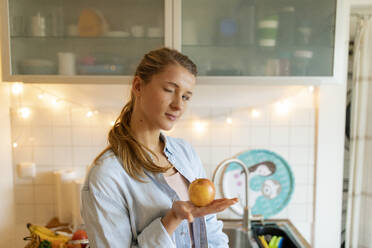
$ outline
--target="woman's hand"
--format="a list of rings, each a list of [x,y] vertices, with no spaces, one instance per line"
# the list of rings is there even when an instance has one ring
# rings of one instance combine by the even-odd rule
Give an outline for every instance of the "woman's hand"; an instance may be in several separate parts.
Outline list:
[[[227,199],[226,197],[221,199],[214,200],[214,201],[208,205],[204,207],[197,207],[190,202],[192,201],[177,201],[173,202],[172,208],[167,213],[161,220],[163,225],[169,234],[172,235],[175,230],[182,221],[182,220],[186,219],[190,222],[193,222],[194,218],[202,217],[203,216],[220,212],[224,210],[230,206],[238,202],[238,198]]]
[[[238,202],[238,198],[226,199],[228,198],[221,198],[223,199],[218,199],[213,201],[213,202],[208,205],[204,207],[198,207],[192,204],[191,201],[177,201],[173,202],[172,208],[171,211],[173,211],[176,218],[177,218],[182,220],[187,218],[188,222],[193,222],[194,218],[201,217],[207,215],[216,213],[220,212],[224,210],[230,206]]]

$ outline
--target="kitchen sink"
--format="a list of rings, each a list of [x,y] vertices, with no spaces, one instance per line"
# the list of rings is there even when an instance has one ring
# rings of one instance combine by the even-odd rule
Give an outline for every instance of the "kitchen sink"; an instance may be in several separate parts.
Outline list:
[[[245,248],[262,248],[264,247],[261,243],[258,237],[262,235],[280,236],[283,237],[283,243],[282,247],[289,248],[311,248],[310,244],[306,241],[289,220],[267,220],[260,222],[252,221],[251,230],[247,231],[243,228],[241,220],[229,220],[225,219],[224,222],[223,232],[228,236],[229,240],[229,247],[232,248],[244,247]]]
[[[252,232],[253,236],[257,243],[261,243],[260,242],[258,237],[262,235],[281,236],[283,239],[283,243],[282,247],[289,248],[301,248],[301,247],[295,239],[295,238],[291,233],[291,232],[284,227],[279,227],[277,224],[273,223],[267,223],[269,224],[259,225],[252,225]],[[262,245],[259,247],[263,247]]]
[[[229,247],[232,248],[238,248],[242,247],[247,248],[253,248],[257,246],[252,246],[251,243],[248,232],[244,231],[243,229],[229,228],[224,228],[223,231],[228,237],[229,239]]]

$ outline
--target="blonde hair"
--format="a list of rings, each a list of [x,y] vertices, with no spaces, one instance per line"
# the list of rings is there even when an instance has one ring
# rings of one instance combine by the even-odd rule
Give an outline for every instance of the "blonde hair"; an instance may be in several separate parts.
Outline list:
[[[130,123],[135,101],[135,97],[132,92],[129,101],[125,104],[108,135],[108,141],[109,145],[94,159],[94,165],[106,151],[111,150],[122,163],[124,170],[133,178],[141,182],[145,182],[140,178],[145,176],[144,170],[146,170],[157,173],[161,173],[165,172],[173,166],[163,167],[159,166],[153,162],[150,154],[157,158],[155,153],[141,143],[137,141],[130,127]],[[163,72],[166,67],[170,65],[179,65],[185,68],[196,77],[197,71],[196,66],[188,57],[173,49],[165,48],[161,48],[156,50],[151,51],[144,56],[136,70],[135,75],[141,78],[145,83],[149,83],[153,75]]]

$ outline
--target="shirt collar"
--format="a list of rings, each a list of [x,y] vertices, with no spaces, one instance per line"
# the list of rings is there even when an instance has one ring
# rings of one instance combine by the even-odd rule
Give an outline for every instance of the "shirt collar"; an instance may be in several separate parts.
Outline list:
[[[165,135],[161,132],[160,133],[160,139],[164,142],[165,146],[164,144],[164,150],[162,150],[166,153],[170,153],[168,154],[173,155],[172,148],[171,148],[169,143],[168,140],[167,136]]]

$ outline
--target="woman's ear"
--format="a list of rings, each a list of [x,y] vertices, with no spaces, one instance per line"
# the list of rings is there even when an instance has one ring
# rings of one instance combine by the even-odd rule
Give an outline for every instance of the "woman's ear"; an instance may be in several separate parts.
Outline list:
[[[142,89],[143,81],[139,76],[135,76],[132,83],[132,90],[133,94],[137,97],[140,96],[141,91]]]

